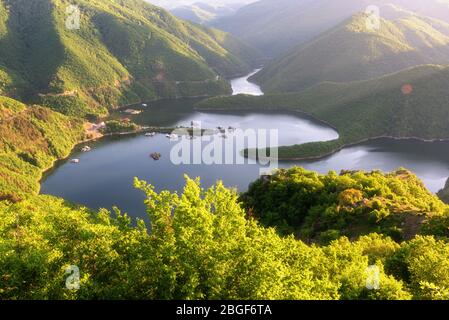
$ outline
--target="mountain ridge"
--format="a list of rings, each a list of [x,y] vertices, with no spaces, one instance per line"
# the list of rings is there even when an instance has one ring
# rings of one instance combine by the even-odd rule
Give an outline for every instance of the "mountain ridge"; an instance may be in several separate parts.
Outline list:
[[[122,1],[118,0],[77,0],[70,3],[80,9],[80,29],[66,29],[68,3],[62,0],[1,0],[0,5],[0,92],[5,95],[50,107],[65,112],[78,105],[77,115],[94,114],[106,114],[107,110],[121,105],[160,98],[221,94],[230,92],[230,86],[224,78],[250,70],[257,53],[227,33],[179,20],[164,10],[139,0]],[[68,92],[75,93],[70,96],[63,94]]]
[[[212,25],[226,31],[230,32],[247,43],[259,49],[272,59],[284,54],[289,50],[312,39],[358,12],[362,12],[374,6],[380,7],[380,17],[385,17],[389,10],[384,11],[385,6],[393,5],[404,10],[408,10],[423,16],[428,16],[449,22],[449,5],[447,1],[429,0],[425,2],[414,0],[283,0],[262,0],[255,3],[250,4],[238,10],[236,14],[214,21]]]
[[[365,80],[418,65],[431,64],[449,64],[449,24],[435,19],[413,15],[402,15],[398,20],[390,20],[380,19],[380,29],[370,29],[366,22],[369,16],[364,13],[359,13],[337,26],[322,34],[313,40],[292,50],[287,54],[271,62],[260,72],[250,79],[260,84],[266,92],[298,92],[324,81],[339,82],[345,82]]]

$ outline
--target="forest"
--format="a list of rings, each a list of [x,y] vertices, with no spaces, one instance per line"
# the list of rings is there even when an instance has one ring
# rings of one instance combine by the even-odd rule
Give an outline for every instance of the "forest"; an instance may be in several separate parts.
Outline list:
[[[449,208],[424,189],[411,173],[399,172],[388,175],[359,173],[324,176],[294,168],[280,174],[265,187],[268,191],[259,196],[257,183],[240,201],[238,194],[219,183],[207,190],[202,189],[199,179],[193,180],[186,177],[186,185],[182,194],[154,191],[154,187],[136,179],[135,187],[145,193],[148,221],[140,220],[135,223],[125,214],[116,209],[112,212],[105,210],[95,212],[51,196],[32,196],[18,203],[0,202],[0,267],[1,271],[0,296],[4,299],[269,299],[402,299],[449,299],[449,248],[448,244]],[[312,199],[327,198],[329,209],[322,212],[322,226],[303,224],[302,233],[309,236],[306,243],[293,235],[301,223],[290,218],[294,210],[317,214],[316,206],[307,197],[312,193],[316,194]],[[249,210],[259,198],[262,203],[274,195],[290,197],[298,204],[283,216],[283,210],[262,213],[256,208]],[[400,237],[403,220],[416,215],[422,217],[422,228],[415,237]],[[335,232],[317,232],[360,219],[368,218],[364,228],[341,235]],[[75,265],[80,272],[80,290],[66,290],[67,271]],[[368,290],[372,267],[378,272],[378,286]],[[365,195],[369,204],[359,209],[354,206]],[[380,233],[396,225],[397,231],[388,236]],[[277,220],[285,222],[278,227],[267,226]],[[309,191],[304,188],[305,184],[317,186]],[[387,211],[396,206],[394,213]]]

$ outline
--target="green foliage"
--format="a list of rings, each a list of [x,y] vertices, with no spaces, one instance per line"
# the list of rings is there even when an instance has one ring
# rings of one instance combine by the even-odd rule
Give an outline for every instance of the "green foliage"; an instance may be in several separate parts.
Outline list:
[[[431,228],[432,219],[439,217],[448,217],[449,208],[427,190],[419,179],[407,170],[401,170],[388,174],[375,171],[370,173],[360,172],[342,172],[340,176],[333,172],[326,175],[322,175],[299,168],[294,168],[287,170],[280,170],[268,181],[261,179],[252,184],[249,189],[241,198],[246,208],[255,214],[263,225],[275,227],[283,234],[293,233],[308,241],[327,243],[344,235],[352,239],[374,232],[386,234],[398,241],[412,238],[421,231],[421,224],[425,223],[427,229]]]
[[[208,190],[202,190],[198,180],[187,179],[186,187],[181,195],[166,192],[156,193],[153,187],[136,179],[135,186],[145,192],[148,217],[151,222],[147,228],[142,220],[133,225],[130,218],[116,209],[112,213],[105,210],[93,212],[50,196],[34,196],[15,204],[0,202],[0,298],[5,299],[383,299],[427,298],[430,289],[435,299],[445,294],[447,271],[447,248],[443,242],[437,242],[430,237],[414,240],[401,246],[390,239],[374,234],[350,242],[347,238],[341,238],[323,247],[309,246],[291,237],[281,237],[274,230],[262,227],[255,220],[247,218],[246,212],[237,201],[238,195],[219,183]],[[66,290],[67,266],[77,266],[80,271],[80,288],[76,291]],[[368,289],[369,267],[377,266],[379,288]],[[415,259],[422,255],[433,258],[424,266]],[[435,262],[439,272],[433,274],[429,268]],[[405,269],[408,278],[396,272]]]
[[[44,106],[66,115],[73,116],[82,117],[86,117],[94,115],[103,115],[107,114],[107,110],[103,108],[91,108],[83,99],[78,96],[62,96],[46,95],[41,98],[39,102],[40,105]]]
[[[103,130],[102,128],[102,133],[107,134],[119,133],[123,133],[136,132],[139,128],[139,126],[131,122],[127,122],[121,121],[112,120],[106,122],[106,126]]]
[[[18,101],[6,97],[0,96],[0,121],[3,121],[16,114],[25,110],[26,106]]]
[[[322,262],[325,258],[320,249],[307,246],[291,238],[281,239],[274,231],[261,228],[253,221],[245,220],[245,213],[236,201],[237,195],[220,184],[207,191],[202,191],[196,181],[188,180],[182,196],[165,192],[156,195],[153,189],[142,182],[136,182],[137,186],[146,192],[148,212],[151,222],[150,233],[141,220],[135,228],[125,214],[112,218],[109,213],[103,210],[96,214],[51,197],[33,197],[16,205],[0,204],[0,268],[1,272],[0,295],[3,299],[123,299],[127,298],[138,299],[328,299],[337,298],[338,283],[332,282]],[[81,272],[80,290],[75,292],[65,289],[65,268],[71,265],[77,265]]]
[[[404,243],[400,249],[391,257],[386,262],[390,272],[398,278],[402,279],[408,283],[411,289],[415,294],[415,299],[436,300],[445,300],[449,299],[449,247],[447,241],[438,241],[430,236],[427,237],[418,237],[408,243]]]

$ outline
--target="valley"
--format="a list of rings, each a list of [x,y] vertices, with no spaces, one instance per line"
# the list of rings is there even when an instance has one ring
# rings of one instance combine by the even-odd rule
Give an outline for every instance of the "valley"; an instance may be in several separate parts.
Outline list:
[[[241,192],[246,191],[250,183],[257,179],[259,175],[260,164],[251,164],[241,155],[237,155],[235,161],[244,164],[236,165],[205,164],[193,165],[176,165],[170,162],[170,151],[175,143],[170,141],[162,134],[150,139],[141,134],[124,137],[116,137],[106,138],[90,145],[95,149],[86,155],[77,150],[66,160],[58,164],[56,168],[47,173],[42,183],[41,194],[51,194],[96,209],[118,206],[136,218],[145,218],[145,207],[142,201],[142,195],[133,189],[134,176],[152,182],[158,191],[167,190],[181,192],[184,186],[183,176],[200,177],[204,186],[209,188],[219,179],[229,188],[235,187]],[[288,168],[297,166],[325,174],[330,171],[355,170],[380,170],[388,172],[404,167],[413,171],[424,183],[428,189],[435,193],[442,189],[449,176],[449,142],[425,142],[411,139],[397,140],[384,138],[366,142],[347,147],[330,156],[315,160],[300,160],[280,161],[279,168]],[[230,126],[241,129],[279,129],[279,146],[283,147],[308,143],[330,141],[338,138],[338,134],[333,129],[306,116],[287,111],[257,111],[257,109],[245,111],[232,110],[227,112],[196,111],[195,106],[201,99],[183,99],[154,102],[140,114],[133,117],[133,121],[143,126],[164,127],[190,126],[192,121],[202,124],[202,128],[215,128],[219,126]],[[246,76],[230,81],[235,94],[245,93],[255,96],[261,93],[260,88],[247,80],[254,72]],[[153,151],[161,152],[163,158],[156,163],[147,156]],[[82,161],[77,166],[69,162],[70,158],[78,158]]]
[[[449,300],[449,0],[279,0],[125,0],[0,0],[0,300],[154,300],[154,307],[164,300],[182,301],[183,310],[194,310],[195,300],[208,306],[205,300],[242,301],[287,300],[286,306],[302,300]]]

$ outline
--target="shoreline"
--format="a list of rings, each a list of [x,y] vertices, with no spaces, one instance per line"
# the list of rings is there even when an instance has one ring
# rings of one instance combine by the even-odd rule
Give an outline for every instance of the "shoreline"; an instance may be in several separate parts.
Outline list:
[[[167,134],[173,132],[177,128],[152,127],[147,128],[141,128],[140,130],[129,132],[122,132],[102,134],[89,139],[84,139],[74,144],[69,153],[64,157],[54,160],[51,166],[42,170],[41,175],[38,181],[39,187],[38,194],[40,194],[43,181],[59,164],[67,160],[73,153],[75,149],[81,145],[86,143],[99,141],[106,138],[116,136],[121,137],[133,135],[137,135],[148,132],[156,132],[162,134]],[[150,100],[141,101],[126,105],[123,105],[109,111],[109,116],[99,120],[104,120],[110,117],[110,112],[113,112],[135,107],[139,105],[142,107],[142,104],[147,103],[173,100],[209,98],[216,97],[212,95],[200,95],[196,96],[186,96],[170,98],[158,98]],[[242,75],[236,75],[231,78],[226,78],[226,79],[231,87],[231,80],[243,77],[249,74],[244,74]],[[261,70],[253,69],[250,74],[256,73]],[[232,96],[232,87],[229,95],[222,95],[225,96]],[[202,129],[203,134],[206,129]]]
[[[75,149],[83,144],[93,142],[98,142],[106,138],[115,137],[115,136],[119,137],[123,137],[133,135],[137,135],[148,132],[153,131],[161,134],[173,132],[174,128],[165,128],[159,127],[161,128],[151,128],[141,129],[137,131],[127,132],[122,132],[103,134],[94,138],[86,139],[79,141],[75,144],[73,146],[67,156],[57,159],[55,159],[50,167],[43,170],[40,178],[38,182],[40,186],[47,175],[53,170],[57,167],[59,162],[64,162],[68,160],[75,150]],[[38,193],[40,195],[40,189]]]
[[[426,143],[449,142],[449,138],[438,138],[430,139],[411,136],[400,137],[388,135],[382,135],[380,136],[370,137],[350,143],[345,143],[332,151],[321,155],[304,157],[282,158],[278,158],[278,161],[288,162],[295,161],[321,160],[335,154],[344,149],[364,143],[382,139],[387,139],[397,141],[405,141],[409,140],[422,142]],[[316,143],[338,141],[341,136],[338,128],[328,122],[317,117],[310,113],[298,110],[285,108],[277,109],[272,108],[260,109],[248,108],[244,109],[222,108],[194,108],[194,110],[203,111],[224,111],[228,112],[237,111],[251,111],[255,112],[274,111],[288,112],[300,114],[308,117],[319,123],[323,124],[336,131],[339,135],[339,139],[324,141],[309,142],[312,143]],[[296,146],[300,146],[305,144],[298,144],[300,145],[280,146],[277,148],[290,148]],[[268,158],[260,158],[265,160]]]
[[[287,162],[296,161],[322,160],[335,154],[343,150],[344,149],[359,145],[368,142],[384,139],[395,141],[414,141],[428,143],[449,142],[449,138],[435,139],[428,139],[416,137],[398,137],[383,135],[384,136],[379,136],[368,138],[352,143],[348,143],[344,144],[340,147],[330,152],[323,155],[312,156],[306,157],[284,158],[278,158],[278,162],[279,161]],[[282,148],[288,148],[288,146]],[[261,159],[267,159],[266,157]],[[320,143],[319,141],[315,143]]]

